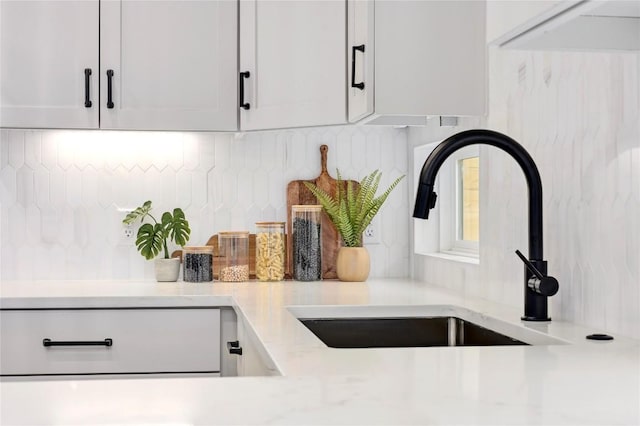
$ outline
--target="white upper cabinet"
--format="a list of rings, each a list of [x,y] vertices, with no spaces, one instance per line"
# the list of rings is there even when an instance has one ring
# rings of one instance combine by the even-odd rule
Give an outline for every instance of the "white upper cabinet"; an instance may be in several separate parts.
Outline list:
[[[344,0],[308,0],[302,1],[240,0],[240,128],[246,130],[339,124],[346,122],[345,51],[346,41],[346,4]]]
[[[101,127],[117,129],[204,130],[237,131],[237,2],[231,0],[209,1],[150,1],[122,0],[118,1],[102,1],[101,6],[100,49],[101,71]]]
[[[492,44],[507,48],[557,50],[594,50],[635,51],[640,50],[640,1],[634,0],[552,0],[522,1],[488,0],[488,26],[487,41]]]
[[[476,116],[484,115],[486,110],[486,46],[485,42],[486,6],[484,1],[361,0],[349,3],[349,35],[348,52],[350,64],[348,78],[349,118],[351,122],[359,120],[372,124],[416,125],[425,124],[427,115]]]
[[[55,1],[1,0],[0,5],[0,127],[33,128],[98,128],[98,36],[99,0],[67,1]]]
[[[355,122],[373,113],[374,107],[373,87],[369,87],[374,80],[374,43],[375,39],[374,26],[374,1],[349,1],[347,31],[349,40],[347,52],[347,58],[349,67],[349,79],[347,83],[349,116],[349,122]]]

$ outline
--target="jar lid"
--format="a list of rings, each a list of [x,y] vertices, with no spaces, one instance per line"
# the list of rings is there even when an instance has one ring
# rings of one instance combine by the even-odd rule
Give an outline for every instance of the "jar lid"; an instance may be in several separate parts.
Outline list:
[[[218,233],[220,237],[228,238],[232,237],[239,238],[248,238],[249,236],[249,231],[221,231]]]
[[[256,222],[256,226],[265,227],[277,227],[284,226],[285,224],[285,222]]]
[[[306,211],[313,212],[318,211],[322,209],[322,205],[292,205],[292,210],[305,212]]]
[[[183,248],[183,252],[196,253],[212,253],[215,247],[211,246],[186,246],[184,247]]]

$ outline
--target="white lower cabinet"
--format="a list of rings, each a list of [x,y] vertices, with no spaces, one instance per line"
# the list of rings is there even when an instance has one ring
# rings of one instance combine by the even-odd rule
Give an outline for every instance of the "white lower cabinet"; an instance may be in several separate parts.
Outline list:
[[[237,376],[278,376],[280,373],[264,348],[260,341],[244,318],[238,316],[237,323],[237,340],[226,343],[228,353],[237,357],[236,370]]]
[[[132,309],[58,309],[0,310],[0,376],[63,375],[181,373],[219,374],[221,369],[221,310],[213,308],[136,308]]]

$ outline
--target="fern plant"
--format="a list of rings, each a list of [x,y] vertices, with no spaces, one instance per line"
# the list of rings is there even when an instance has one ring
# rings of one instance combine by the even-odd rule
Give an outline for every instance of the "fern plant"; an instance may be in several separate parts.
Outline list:
[[[305,186],[310,190],[320,203],[341,236],[345,247],[361,247],[363,233],[388,197],[391,192],[400,182],[405,175],[399,177],[380,195],[376,197],[377,192],[382,173],[376,170],[361,180],[359,188],[348,181],[345,186],[338,171],[338,178],[337,193],[335,197],[310,182],[304,182]]]
[[[128,213],[123,220],[124,224],[130,225],[139,219],[141,223],[149,216],[154,223],[143,223],[138,230],[135,244],[142,255],[148,260],[152,259],[158,255],[160,251],[164,251],[164,258],[169,259],[169,253],[166,240],[170,239],[178,245],[183,246],[188,242],[191,230],[183,212],[180,208],[174,208],[173,213],[164,212],[159,223],[151,213],[152,205],[151,201],[146,201],[143,205]]]

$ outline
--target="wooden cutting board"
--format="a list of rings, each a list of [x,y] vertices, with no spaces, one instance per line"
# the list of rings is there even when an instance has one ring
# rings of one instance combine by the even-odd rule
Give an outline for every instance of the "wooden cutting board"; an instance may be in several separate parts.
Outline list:
[[[337,180],[330,176],[327,170],[327,158],[328,146],[323,144],[320,148],[321,158],[321,172],[319,176],[311,180],[295,180],[288,183],[287,188],[287,232],[290,237],[292,224],[291,209],[292,205],[308,205],[319,204],[316,198],[305,186],[304,182],[314,183],[318,187],[335,196],[337,191],[338,185]],[[323,210],[321,223],[322,241],[322,277],[325,279],[333,279],[337,278],[336,267],[336,260],[338,251],[342,244],[340,235],[326,213]],[[287,275],[291,277],[292,269],[292,238],[288,238],[287,251]],[[347,182],[352,182],[355,188],[359,187],[359,183],[355,181],[343,181],[343,187],[346,188]]]

